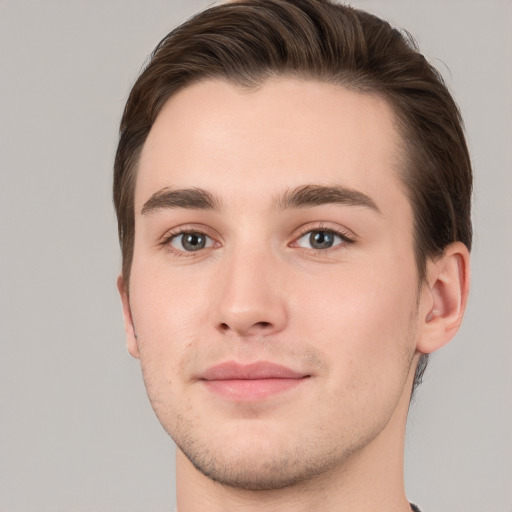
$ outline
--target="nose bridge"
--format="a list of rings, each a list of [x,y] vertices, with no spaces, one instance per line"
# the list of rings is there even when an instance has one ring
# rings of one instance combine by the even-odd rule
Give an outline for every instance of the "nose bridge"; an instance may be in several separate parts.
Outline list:
[[[249,243],[241,242],[232,246],[228,251],[223,266],[221,292],[218,305],[218,326],[223,331],[235,332],[238,336],[259,335],[275,333],[283,329],[287,315],[281,279],[279,259],[267,244],[259,244],[253,240]]]

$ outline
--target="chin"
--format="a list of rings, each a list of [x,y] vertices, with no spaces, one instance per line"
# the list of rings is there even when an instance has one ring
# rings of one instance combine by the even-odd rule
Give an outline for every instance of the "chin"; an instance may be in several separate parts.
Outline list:
[[[256,491],[269,490],[275,490],[297,486],[330,469],[324,463],[316,463],[304,457],[304,453],[300,451],[294,454],[280,452],[268,453],[226,453],[218,454],[208,451],[191,450],[178,446],[197,470],[206,477],[224,486],[236,489]],[[225,451],[230,452],[229,448]],[[331,467],[335,466],[334,462]]]
[[[275,428],[260,429],[251,432],[239,425],[237,432],[226,430],[220,439],[218,435],[205,435],[205,429],[194,433],[190,426],[180,425],[171,436],[182,453],[199,472],[211,480],[230,488],[255,491],[282,489],[300,485],[330,471],[341,464],[353,454],[353,447],[344,447],[339,444],[333,451],[333,442],[325,442],[328,436],[315,438],[302,438],[295,432],[283,432]]]

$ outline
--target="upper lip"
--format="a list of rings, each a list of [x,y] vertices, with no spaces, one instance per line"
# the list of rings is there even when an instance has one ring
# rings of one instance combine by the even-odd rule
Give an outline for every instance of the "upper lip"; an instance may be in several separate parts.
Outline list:
[[[202,380],[249,380],[275,379],[297,379],[309,376],[300,372],[295,371],[285,366],[266,361],[260,361],[248,364],[243,364],[232,361],[228,361],[212,366],[200,374],[199,378]]]

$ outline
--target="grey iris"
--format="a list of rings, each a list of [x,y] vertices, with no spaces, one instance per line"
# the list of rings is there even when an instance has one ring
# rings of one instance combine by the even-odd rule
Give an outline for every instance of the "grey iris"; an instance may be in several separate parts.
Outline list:
[[[200,233],[187,233],[182,235],[182,244],[183,248],[187,251],[196,251],[204,248],[206,244],[206,237]]]
[[[326,249],[332,247],[334,242],[334,233],[327,231],[312,231],[310,235],[309,240],[311,247],[315,249]]]

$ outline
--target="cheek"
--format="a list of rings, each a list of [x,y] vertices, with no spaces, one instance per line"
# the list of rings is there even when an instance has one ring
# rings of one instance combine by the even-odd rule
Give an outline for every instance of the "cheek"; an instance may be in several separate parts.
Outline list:
[[[140,358],[146,384],[159,380],[167,381],[178,372],[183,353],[187,351],[193,337],[194,316],[197,311],[197,305],[191,304],[191,295],[188,289],[176,279],[172,280],[161,269],[153,268],[151,260],[147,259],[141,265],[135,257],[132,269],[130,285],[130,301],[133,321],[138,343]]]
[[[158,255],[146,254],[141,250],[135,251],[131,277],[130,288],[132,312],[136,329],[147,338],[169,342],[176,339],[185,341],[190,338],[192,327],[198,323],[194,320],[202,309],[207,296],[202,288],[202,279],[194,278],[194,274],[190,272],[177,270],[171,271],[163,258]]]
[[[394,272],[392,268],[373,266],[358,271],[352,268],[342,272],[335,272],[313,282],[299,282],[297,286],[297,301],[295,305],[295,317],[299,319],[298,331],[303,333],[322,350],[336,366],[337,378],[352,382],[357,381],[362,374],[368,379],[384,380],[384,376],[391,376],[399,371],[403,374],[405,362],[409,360],[414,350],[414,325],[416,309],[416,283],[413,272]],[[315,290],[315,293],[304,293],[304,290]]]
[[[166,429],[172,429],[176,420],[174,410],[183,407],[184,393],[183,384],[179,377],[183,372],[183,365],[195,337],[194,326],[197,325],[194,319],[197,309],[190,301],[190,294],[183,293],[179,282],[169,280],[162,272],[151,269],[146,260],[145,265],[138,266],[135,260],[131,273],[130,301],[139,351],[139,356],[145,387],[153,408],[159,419]]]

